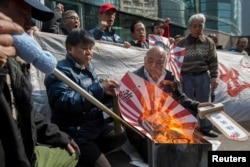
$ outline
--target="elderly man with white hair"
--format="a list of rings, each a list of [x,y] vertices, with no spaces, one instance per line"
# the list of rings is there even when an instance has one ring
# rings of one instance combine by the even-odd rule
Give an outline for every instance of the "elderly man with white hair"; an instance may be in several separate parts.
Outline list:
[[[218,72],[218,62],[217,58],[216,47],[212,39],[204,35],[203,32],[205,25],[206,18],[203,14],[199,13],[200,14],[195,14],[191,16],[188,22],[189,30],[190,30],[190,34],[179,42],[177,46],[181,47],[185,47],[185,55],[181,71],[182,81],[182,91],[190,98],[202,102],[208,101],[210,98],[210,93],[215,90],[218,84],[217,82]],[[200,130],[205,136],[212,137],[216,137],[219,135],[213,129],[212,123],[206,119],[200,119]]]

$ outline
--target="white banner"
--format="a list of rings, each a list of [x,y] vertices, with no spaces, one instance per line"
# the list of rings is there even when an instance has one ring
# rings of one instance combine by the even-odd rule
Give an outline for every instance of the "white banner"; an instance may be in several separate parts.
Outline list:
[[[223,103],[224,105],[225,112],[235,120],[239,122],[240,121],[250,120],[250,56],[241,55],[234,53],[226,51],[218,51],[219,71],[219,79],[218,77],[219,84],[215,92],[215,98],[214,103]]]
[[[219,85],[215,92],[215,99],[214,103],[223,103],[225,108],[225,112],[235,120],[240,121],[250,120],[250,57],[245,56],[236,54],[231,52],[223,51],[218,50],[219,69],[220,75],[218,79],[219,81]],[[94,50],[94,56],[92,62],[95,67],[95,71],[99,76],[104,78],[109,77],[119,80],[124,76],[126,72],[131,71],[131,72],[137,69],[143,65],[144,57],[147,50],[135,47],[130,48],[126,48],[121,45],[116,45],[108,43],[104,43],[96,41],[96,44]],[[64,44],[65,36],[56,34],[44,33],[40,32],[37,36],[37,40],[44,50],[47,50],[53,53],[58,60],[64,58],[66,53]],[[44,80],[40,78],[43,76],[41,74],[33,75],[33,82],[35,77],[42,85]],[[39,86],[34,86],[34,90],[40,90],[42,86],[38,85]]]

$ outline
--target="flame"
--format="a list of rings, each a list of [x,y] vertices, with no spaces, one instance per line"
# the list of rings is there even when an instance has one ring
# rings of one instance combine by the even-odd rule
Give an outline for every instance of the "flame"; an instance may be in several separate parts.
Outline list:
[[[147,86],[148,92],[152,92],[150,94],[150,106],[152,106],[148,108],[146,102],[142,98],[141,102],[144,110],[141,115],[138,122],[151,136],[153,141],[156,143],[193,143],[193,137],[189,134],[185,134],[184,128],[190,128],[184,123],[178,120],[174,115],[170,115],[171,111],[170,107],[166,108],[162,108],[164,103],[170,98],[168,98],[169,94],[163,93],[156,95],[157,92],[155,91],[154,87]]]

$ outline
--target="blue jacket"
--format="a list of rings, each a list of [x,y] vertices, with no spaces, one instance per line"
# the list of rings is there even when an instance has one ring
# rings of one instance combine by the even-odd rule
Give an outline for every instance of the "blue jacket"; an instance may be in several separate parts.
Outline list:
[[[124,44],[122,43],[124,42],[123,40],[120,36],[116,34],[114,29],[111,30],[111,32],[105,29],[106,30],[102,31],[98,28],[94,28],[88,31],[93,35],[96,40],[101,40],[109,42],[120,43]]]
[[[75,91],[66,84],[58,79],[52,74],[49,74],[45,80],[45,84],[47,91],[49,102],[52,112],[52,122],[56,123],[59,127],[69,134],[79,143],[91,140],[95,140],[104,128],[104,119],[102,111],[77,92]],[[86,68],[87,69],[82,69],[78,63],[68,54],[65,59],[58,62],[57,68],[74,82],[98,100],[101,101],[105,99],[104,90],[98,80],[93,67],[90,63]]]

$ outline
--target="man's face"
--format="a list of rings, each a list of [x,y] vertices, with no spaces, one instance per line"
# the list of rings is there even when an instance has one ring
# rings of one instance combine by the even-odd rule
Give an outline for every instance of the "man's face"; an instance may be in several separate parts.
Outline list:
[[[190,28],[190,32],[192,37],[197,38],[199,38],[202,34],[204,28],[202,27],[204,27],[204,23],[202,21],[194,20],[191,24],[189,28]]]
[[[248,45],[248,39],[246,38],[241,38],[238,43],[237,45],[237,49],[241,51],[245,50]]]
[[[82,67],[86,67],[87,64],[92,60],[93,54],[93,49],[92,51],[93,46],[89,44],[87,44],[79,43],[78,45],[74,46],[67,46],[67,50],[70,55],[74,58],[74,60],[78,62],[78,64],[82,66]]]
[[[30,22],[30,20],[32,16],[31,10],[32,12],[32,7],[24,2],[25,1],[19,0],[9,0],[8,5],[6,6],[0,6],[0,11],[2,12],[9,17],[15,22],[19,24],[21,26],[26,30],[27,30],[31,27]]]
[[[80,26],[80,22],[78,14],[74,12],[70,13],[69,13],[65,16],[64,21],[64,26],[69,32],[73,29],[75,28],[79,28]]]
[[[134,25],[134,32],[132,32],[132,36],[134,40],[141,40],[145,38],[146,38],[146,32],[144,24],[140,23],[138,23]]]
[[[160,48],[155,48],[149,51],[148,52],[144,60],[144,67],[151,77],[152,78],[156,81],[158,81],[158,80],[162,74],[165,69],[166,65],[166,53],[163,48],[158,47]]]
[[[153,30],[153,34],[160,35],[158,36],[163,36],[164,32],[164,28],[163,24],[161,25],[155,25]]]
[[[101,13],[100,12],[99,19],[101,21],[106,21],[107,22],[107,26],[110,27],[112,27],[114,23],[116,15],[116,11],[112,9],[105,12]]]

